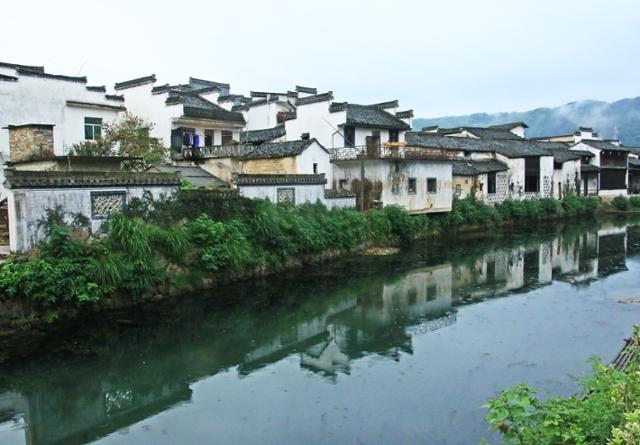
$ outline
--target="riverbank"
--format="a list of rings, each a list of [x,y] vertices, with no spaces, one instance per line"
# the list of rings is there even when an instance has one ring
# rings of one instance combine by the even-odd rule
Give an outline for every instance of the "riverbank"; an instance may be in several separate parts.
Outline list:
[[[599,203],[597,199],[568,196],[561,202],[551,199],[506,202],[494,207],[469,199],[455,201],[452,212],[445,215],[411,217],[401,209],[393,207],[361,213],[350,210],[328,210],[319,204],[285,208],[262,201],[241,200],[222,206],[207,199],[207,194],[186,192],[170,201],[131,201],[124,215],[115,216],[109,223],[105,234],[99,237],[91,236],[81,222],[57,210],[50,213],[42,225],[48,236],[37,251],[27,256],[13,258],[0,266],[0,335],[5,338],[44,325],[81,317],[87,314],[131,307],[216,287],[224,284],[271,275],[297,268],[302,268],[348,255],[357,254],[372,246],[382,247],[407,245],[419,238],[427,238],[453,230],[473,230],[527,222],[589,217],[596,213]]]

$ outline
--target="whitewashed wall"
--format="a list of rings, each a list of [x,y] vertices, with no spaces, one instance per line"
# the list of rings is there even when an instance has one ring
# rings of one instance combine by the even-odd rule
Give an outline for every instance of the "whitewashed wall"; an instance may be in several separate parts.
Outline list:
[[[398,163],[398,172],[395,171],[396,163],[388,160],[366,160],[365,165],[365,176],[367,180],[373,182],[380,181],[382,185],[381,199],[383,206],[394,205],[400,206],[411,212],[418,213],[446,212],[451,210],[452,202],[452,168],[450,163],[419,160],[413,161],[403,161]],[[334,163],[334,178],[336,182],[343,180],[347,181],[346,186],[351,191],[351,181],[360,179],[360,161],[341,161]],[[437,184],[437,193],[427,193],[427,178],[436,178]],[[408,193],[408,186],[409,178],[416,178],[416,193]],[[397,193],[392,191],[394,182],[397,182]]]
[[[576,177],[579,181],[581,179],[580,172],[580,167],[581,163],[579,159],[562,163],[562,169],[554,169],[553,178],[553,197],[557,199],[565,195],[565,187],[570,191],[575,191]]]
[[[342,131],[338,132],[339,128],[346,120],[346,111],[330,113],[329,108],[330,101],[324,101],[315,103],[303,105],[298,105],[296,110],[297,118],[285,122],[285,127],[288,140],[295,140],[299,139],[303,133],[309,133],[311,138],[316,138],[325,148],[344,147],[344,139],[342,135]]]
[[[313,174],[313,164],[318,163],[318,169],[317,173],[321,174],[324,173],[330,188],[333,181],[333,168],[330,161],[330,154],[322,147],[317,143],[313,143],[298,156],[296,161],[297,171],[294,173],[301,174]]]
[[[341,209],[339,208],[348,209],[355,209],[357,204],[355,195],[352,197],[345,197],[329,198],[325,198],[324,201],[325,206],[329,209]]]
[[[237,189],[241,196],[252,199],[262,199],[271,201],[273,203],[278,203],[277,196],[279,188],[293,188],[295,191],[295,205],[306,203],[315,203],[319,200],[324,203],[324,184],[302,184],[288,185],[282,184],[280,185],[238,185]]]
[[[15,75],[15,70],[4,69],[3,74],[20,78],[14,82],[0,81],[0,151],[3,161],[9,160],[9,133],[5,127],[9,125],[18,125],[31,123],[48,124],[54,124],[54,151],[56,155],[63,155],[70,146],[84,140],[84,117],[100,117],[107,121],[117,120],[120,114],[117,110],[88,109],[72,108],[66,105],[67,101],[87,102],[113,106],[124,106],[120,101],[107,100],[104,93],[87,90],[85,83],[45,78]]]
[[[268,102],[260,105],[250,106],[248,112],[246,112],[245,119],[247,122],[246,130],[256,130],[269,128],[273,128],[278,124],[277,119],[277,112],[283,112],[290,111],[292,107],[280,102]],[[300,138],[299,136],[294,139]]]
[[[39,241],[44,238],[44,234],[38,226],[38,221],[44,217],[46,209],[52,209],[60,205],[67,214],[81,213],[90,219],[92,233],[97,233],[105,219],[92,219],[91,198],[91,192],[126,192],[125,203],[134,198],[141,198],[145,191],[149,191],[155,199],[163,195],[170,196],[176,191],[176,187],[166,186],[137,186],[134,187],[74,188],[40,189],[27,189],[7,190],[10,244],[11,252],[24,252],[36,246]]]

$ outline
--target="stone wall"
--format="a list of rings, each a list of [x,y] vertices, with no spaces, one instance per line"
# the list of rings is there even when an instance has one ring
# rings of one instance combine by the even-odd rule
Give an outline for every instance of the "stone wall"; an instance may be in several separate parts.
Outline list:
[[[9,126],[9,135],[10,161],[22,161],[37,158],[41,158],[53,156],[54,152],[53,125],[35,125],[13,126]]]

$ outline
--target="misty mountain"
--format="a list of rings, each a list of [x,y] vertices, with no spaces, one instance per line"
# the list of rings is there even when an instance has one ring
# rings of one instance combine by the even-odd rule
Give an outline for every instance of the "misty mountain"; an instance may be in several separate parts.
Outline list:
[[[515,121],[523,121],[528,124],[527,137],[572,133],[579,126],[592,127],[602,138],[618,138],[625,144],[631,146],[640,146],[640,97],[610,102],[590,100],[572,102],[555,108],[538,108],[533,110],[521,112],[477,113],[466,115],[424,119],[416,118],[413,122],[413,129],[418,130],[425,126],[438,125],[442,127],[477,126],[485,126]]]

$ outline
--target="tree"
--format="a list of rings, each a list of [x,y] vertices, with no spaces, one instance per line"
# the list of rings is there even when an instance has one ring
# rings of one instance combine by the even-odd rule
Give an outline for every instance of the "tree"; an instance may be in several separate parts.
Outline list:
[[[102,131],[102,138],[95,141],[86,141],[72,146],[69,154],[79,156],[119,156],[142,157],[146,165],[166,161],[168,154],[168,149],[162,145],[158,139],[150,136],[150,132],[154,127],[154,123],[146,122],[141,118],[127,112],[120,120],[103,124]]]

